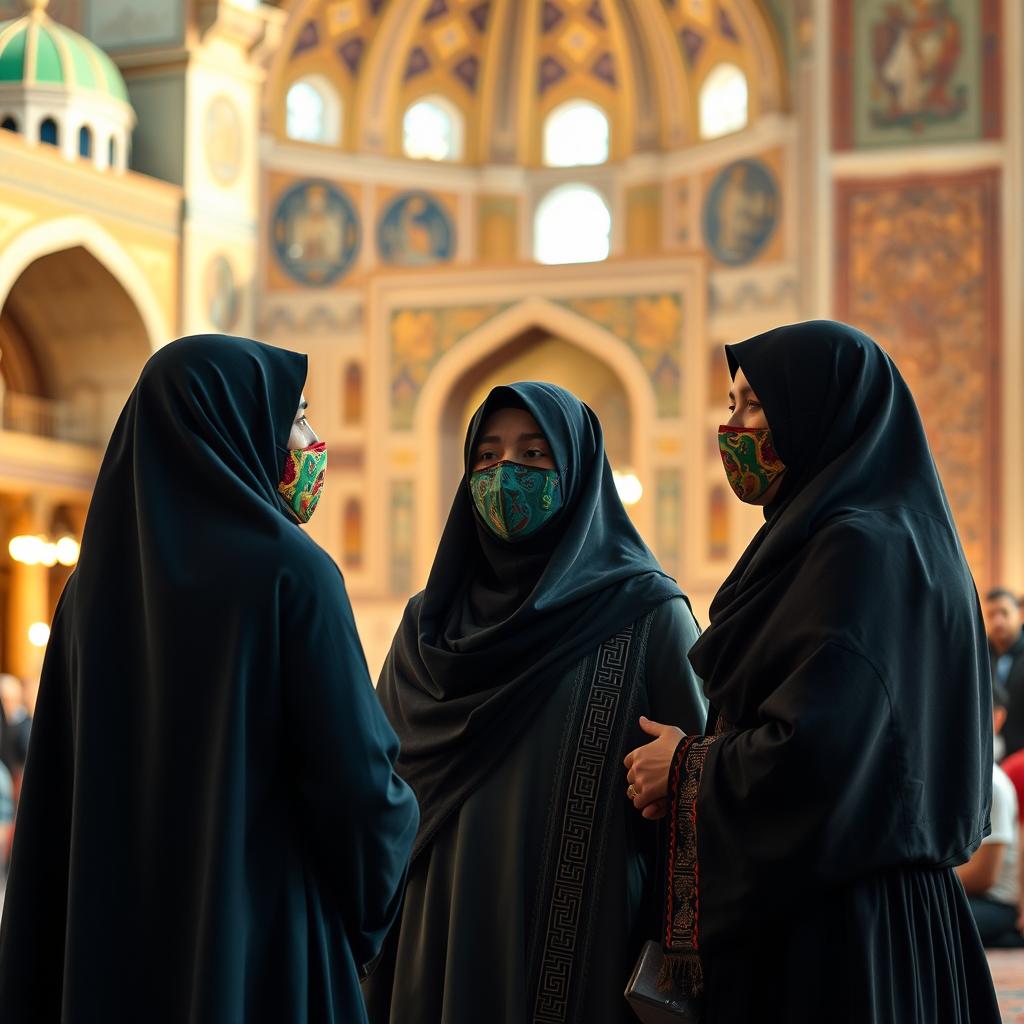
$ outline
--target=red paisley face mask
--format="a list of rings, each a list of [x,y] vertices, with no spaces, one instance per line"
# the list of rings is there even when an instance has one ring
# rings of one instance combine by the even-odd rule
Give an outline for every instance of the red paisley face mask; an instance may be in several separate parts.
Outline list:
[[[746,502],[757,501],[786,468],[775,450],[770,428],[747,429],[723,425],[718,429],[719,444],[726,474],[731,487],[740,499]]]

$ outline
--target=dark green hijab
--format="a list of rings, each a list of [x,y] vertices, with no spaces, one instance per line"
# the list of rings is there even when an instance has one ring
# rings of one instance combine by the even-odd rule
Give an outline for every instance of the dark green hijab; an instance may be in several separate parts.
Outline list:
[[[470,422],[464,450],[466,473],[456,495],[425,590],[410,600],[382,673],[377,692],[402,745],[398,768],[419,798],[422,820],[414,855],[427,845],[440,825],[493,769],[532,720],[567,670],[610,636],[680,592],[642,540],[619,499],[605,453],[601,426],[595,414],[570,392],[549,383],[528,382],[495,388]],[[480,429],[492,413],[511,406],[524,408],[535,418],[551,446],[564,492],[564,505],[557,517],[536,535],[521,542],[503,542],[484,525],[472,501],[467,482]]]

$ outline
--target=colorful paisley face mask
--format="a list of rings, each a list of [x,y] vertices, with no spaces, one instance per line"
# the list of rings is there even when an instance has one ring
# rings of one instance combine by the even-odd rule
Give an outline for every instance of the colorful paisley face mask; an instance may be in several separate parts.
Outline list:
[[[559,475],[555,470],[532,467],[506,461],[473,473],[470,479],[471,494],[476,508],[491,530],[500,538],[507,541],[515,541],[534,534],[548,522],[562,506],[562,494]]]
[[[728,481],[739,498],[746,502],[756,502],[786,468],[775,451],[770,428],[744,429],[721,425],[718,433],[720,450]]]
[[[288,451],[278,488],[279,492],[299,523],[307,523],[312,516],[321,496],[327,461],[326,442],[321,441],[305,448]]]

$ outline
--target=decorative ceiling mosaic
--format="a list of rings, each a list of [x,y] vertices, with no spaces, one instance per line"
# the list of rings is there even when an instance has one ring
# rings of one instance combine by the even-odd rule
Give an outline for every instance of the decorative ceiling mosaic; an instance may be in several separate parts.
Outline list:
[[[494,0],[429,0],[421,20],[415,43],[409,53],[404,70],[404,82],[409,83],[430,73],[432,81],[439,79],[454,82],[469,95],[476,95],[480,83],[481,55],[484,48],[483,38],[488,26]]]
[[[329,54],[330,60],[341,66],[353,80],[358,77],[365,54],[379,26],[381,16],[390,0],[328,0],[302,26],[292,45],[290,61],[313,55]]]
[[[744,69],[747,64],[744,49],[750,40],[744,40],[740,28],[741,20],[728,0],[661,0],[680,48],[687,70],[700,79],[716,64],[729,60]]]
[[[616,60],[616,44],[610,29],[606,7],[607,0],[544,0],[540,8],[537,91],[542,98],[559,83],[578,81],[581,77],[612,92],[618,87],[618,70]]]

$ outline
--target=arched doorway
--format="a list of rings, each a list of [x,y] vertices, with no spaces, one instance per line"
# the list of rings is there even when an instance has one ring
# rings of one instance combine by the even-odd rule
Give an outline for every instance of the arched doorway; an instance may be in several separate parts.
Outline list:
[[[83,246],[75,246],[42,256],[27,266],[14,283],[0,309],[0,374],[5,390],[3,428],[88,445],[104,444],[123,403],[152,348],[139,310],[115,276]]]
[[[12,536],[80,536],[102,450],[129,392],[152,349],[151,337],[138,307],[115,275],[85,246],[77,244],[38,256],[24,265],[5,294],[0,309],[0,668],[32,681],[38,670],[42,653],[28,641],[28,628],[34,623],[49,623],[57,599],[70,570],[59,564],[50,566],[17,562],[7,551]]]
[[[595,409],[605,426],[605,436],[613,469],[635,472],[645,487],[649,484],[655,401],[650,381],[633,352],[616,337],[595,324],[545,300],[534,298],[521,302],[470,334],[435,366],[419,399],[414,430],[425,444],[417,461],[416,490],[418,511],[414,522],[413,571],[416,585],[426,578],[454,493],[463,472],[462,446],[469,416],[493,385],[519,379],[548,380],[572,390]],[[653,499],[646,493],[629,511],[642,534],[651,532]]]

